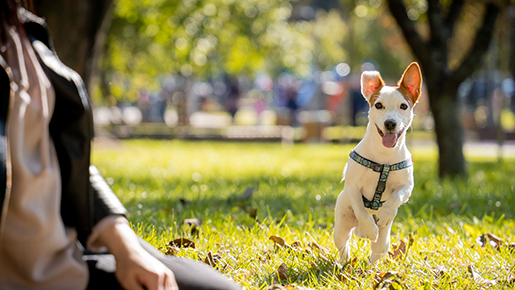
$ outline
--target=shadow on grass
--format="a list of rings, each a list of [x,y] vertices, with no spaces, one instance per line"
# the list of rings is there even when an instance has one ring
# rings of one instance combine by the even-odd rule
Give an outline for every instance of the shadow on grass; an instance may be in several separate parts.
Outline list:
[[[131,214],[131,222],[143,222],[165,227],[175,223],[176,225],[188,218],[198,218],[204,220],[230,220],[241,226],[252,227],[258,222],[284,222],[289,225],[301,228],[305,227],[326,228],[332,232],[334,220],[334,205],[338,194],[343,188],[343,184],[338,183],[338,176],[307,178],[292,176],[280,180],[274,176],[263,175],[252,178],[233,180],[220,177],[216,179],[207,179],[201,182],[177,180],[156,182],[155,178],[149,177],[138,180],[135,184],[135,192],[146,193],[129,195],[125,189],[120,197]],[[437,178],[434,163],[425,161],[416,163],[415,172],[416,185],[409,202],[400,208],[396,221],[402,222],[408,219],[421,219],[431,221],[451,214],[465,218],[491,216],[498,218],[503,215],[507,220],[515,217],[512,207],[514,201],[515,162],[472,162],[469,167],[469,180],[442,180]],[[250,188],[255,188],[251,195],[245,196],[245,191]],[[122,184],[120,188],[128,188]]]
[[[425,169],[415,170],[416,185],[409,203],[405,205],[414,217],[430,219],[451,214],[470,218],[475,217],[481,218],[486,215],[496,217],[504,216],[509,219],[515,218],[515,212],[511,209],[514,203],[515,167],[515,162],[470,162],[469,167],[469,175],[468,179],[451,180],[447,179],[442,180],[435,177],[434,169]],[[404,217],[401,213],[400,218]]]

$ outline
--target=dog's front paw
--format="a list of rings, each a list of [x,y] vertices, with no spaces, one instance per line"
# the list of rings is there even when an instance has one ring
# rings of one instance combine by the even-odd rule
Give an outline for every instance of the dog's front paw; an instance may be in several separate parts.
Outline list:
[[[338,261],[339,263],[343,264],[348,261],[350,254],[350,250],[348,245],[347,245],[342,249],[340,249]]]
[[[395,217],[397,213],[397,209],[392,209],[387,207],[383,207],[375,216],[375,218],[377,226],[381,228],[386,226],[393,222],[393,220]]]
[[[363,238],[366,238],[372,241],[372,242],[376,242],[378,237],[379,230],[375,223],[367,223],[367,225],[360,225],[359,228],[359,236]]]

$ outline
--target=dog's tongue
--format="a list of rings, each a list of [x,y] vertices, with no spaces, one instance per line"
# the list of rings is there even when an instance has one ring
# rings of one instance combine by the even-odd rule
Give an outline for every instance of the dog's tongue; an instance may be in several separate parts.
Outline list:
[[[397,132],[385,132],[383,137],[382,138],[382,145],[388,148],[392,148],[395,146],[398,135]]]

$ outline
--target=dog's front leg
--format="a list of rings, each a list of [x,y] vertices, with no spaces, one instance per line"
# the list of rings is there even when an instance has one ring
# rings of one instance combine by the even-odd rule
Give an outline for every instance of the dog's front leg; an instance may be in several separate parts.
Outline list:
[[[335,222],[333,238],[336,247],[339,251],[339,262],[343,263],[348,260],[350,253],[349,244],[349,240],[352,235],[352,230],[359,224],[350,205],[349,201],[346,197],[349,193],[348,188],[346,188],[340,194],[337,199],[335,210]]]
[[[369,259],[369,262],[373,264],[384,257],[384,256],[388,251],[390,243],[390,236],[391,228],[393,223],[389,223],[386,227],[383,227],[379,229],[379,235],[377,241],[371,243],[371,255]]]
[[[350,203],[352,209],[357,220],[359,224],[359,232],[361,237],[369,239],[374,242],[377,240],[378,236],[379,229],[375,222],[374,218],[369,214],[364,206],[361,192],[357,186],[352,186],[352,195],[349,195]]]
[[[383,205],[379,211],[375,216],[376,223],[379,228],[385,227],[392,223],[397,213],[399,206],[406,202],[409,198],[411,194],[413,188],[413,184],[410,183],[401,188],[393,193]]]

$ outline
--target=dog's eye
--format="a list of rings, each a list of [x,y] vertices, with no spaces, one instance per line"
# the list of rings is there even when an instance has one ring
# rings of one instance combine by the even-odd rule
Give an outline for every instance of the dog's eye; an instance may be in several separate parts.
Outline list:
[[[405,104],[401,104],[400,107],[402,110],[405,110],[409,107]]]
[[[379,102],[375,104],[375,108],[378,109],[382,109],[383,107],[382,103]]]

